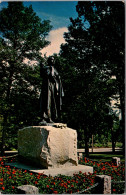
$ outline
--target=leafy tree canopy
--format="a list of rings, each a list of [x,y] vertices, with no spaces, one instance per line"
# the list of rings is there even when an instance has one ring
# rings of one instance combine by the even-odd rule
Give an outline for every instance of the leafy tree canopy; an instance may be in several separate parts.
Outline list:
[[[2,98],[1,99],[0,104],[2,128],[2,147],[4,150],[5,142],[5,137],[14,132],[13,135],[16,136],[17,130],[25,125],[32,124],[37,121],[39,104],[39,95],[41,80],[39,74],[39,66],[40,61],[44,60],[42,57],[41,50],[50,43],[45,39],[52,27],[50,24],[50,21],[46,20],[41,21],[41,20],[32,9],[32,6],[24,7],[23,2],[9,2],[7,8],[3,8],[0,12],[0,69],[1,67],[0,76],[1,86],[0,90]]]
[[[60,54],[68,66],[66,69],[64,64],[64,69],[70,73],[69,81],[71,82],[71,87],[68,89],[66,85],[67,93],[67,97],[69,104],[67,108],[71,114],[68,118],[73,118],[73,122],[81,125],[81,128],[85,129],[86,136],[90,136],[91,133],[101,132],[101,130],[109,129],[110,125],[108,119],[110,104],[110,97],[116,94],[120,94],[121,105],[124,105],[124,101],[123,97],[124,93],[124,4],[121,2],[92,2],[79,1],[76,9],[78,13],[78,17],[75,19],[70,18],[71,24],[68,28],[69,32],[64,35],[66,43],[61,46],[61,50]],[[116,76],[116,79],[113,79],[112,75]],[[109,118],[113,118],[110,115]],[[72,95],[74,98],[71,99]]]

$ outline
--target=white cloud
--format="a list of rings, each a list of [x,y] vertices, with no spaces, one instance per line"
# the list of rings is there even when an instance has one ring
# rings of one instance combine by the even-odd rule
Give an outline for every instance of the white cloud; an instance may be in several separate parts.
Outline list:
[[[53,53],[59,53],[60,49],[60,45],[63,43],[65,43],[65,39],[63,37],[64,32],[68,32],[68,29],[65,27],[60,28],[55,30],[50,31],[48,38],[49,41],[51,42],[50,45],[43,49],[42,52],[43,55],[46,54],[46,56],[53,55]]]
[[[45,20],[49,20],[51,25],[54,27],[56,28],[54,29],[62,28],[62,26],[68,26],[70,24],[70,20],[69,17],[67,17],[59,16],[48,13],[43,12],[39,11],[41,12],[38,12],[38,14],[42,20],[44,19]]]

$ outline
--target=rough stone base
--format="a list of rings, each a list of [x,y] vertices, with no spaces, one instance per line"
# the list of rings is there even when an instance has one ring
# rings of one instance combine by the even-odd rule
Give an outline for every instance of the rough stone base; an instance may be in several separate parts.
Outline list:
[[[95,189],[97,194],[111,194],[111,176],[105,175],[96,175],[95,180],[96,183],[99,183],[97,187]]]
[[[47,169],[54,168],[62,168],[72,166],[77,166],[78,164],[77,149],[77,134],[76,130],[66,127],[66,125],[58,123],[54,123],[53,126],[32,126],[21,129],[18,133],[18,152],[20,157],[27,162],[30,162],[31,164],[35,164],[41,167],[42,168],[49,168]]]
[[[93,173],[93,167],[89,166],[81,165],[77,165],[79,166],[73,166],[64,168],[60,169],[62,168],[57,168],[45,170],[36,170],[38,171],[34,170],[30,170],[33,172],[38,173],[42,173],[48,176],[49,176],[49,175],[54,177],[55,176],[60,175],[58,174],[69,176],[73,176],[73,174],[79,173],[81,171],[83,173],[88,173],[86,174],[90,173],[88,172]]]
[[[21,185],[23,186],[18,186],[17,189],[17,193],[20,194],[39,194],[39,191],[37,187],[30,185]]]
[[[6,163],[6,165],[12,166],[18,168],[24,169],[25,170],[29,170],[30,172],[39,173],[43,173],[45,175],[50,176],[54,176],[52,177],[59,175],[59,174],[69,176],[73,176],[73,174],[78,173],[81,171],[83,173],[88,173],[86,174],[90,173],[88,172],[93,173],[93,167],[89,166],[81,165],[76,166],[72,166],[64,168],[60,168],[46,169],[40,169],[36,167],[30,166],[27,165],[22,163],[16,162],[14,163]]]
[[[117,166],[119,166],[121,163],[120,158],[116,157],[112,157],[112,162]]]

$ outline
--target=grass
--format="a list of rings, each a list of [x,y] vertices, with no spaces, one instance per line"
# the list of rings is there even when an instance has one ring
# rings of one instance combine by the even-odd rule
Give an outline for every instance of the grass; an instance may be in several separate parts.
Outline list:
[[[121,148],[122,147],[122,143],[120,142],[116,142],[116,147],[119,148],[117,147]],[[108,147],[112,147],[112,142],[108,142]]]
[[[118,152],[118,153],[113,154],[111,153],[100,153],[96,154],[96,153],[88,155],[90,156],[88,157],[94,161],[99,161],[100,160],[106,162],[110,162],[112,159],[112,157],[119,157],[123,163],[124,161],[125,163],[125,156]]]
[[[112,142],[110,142],[104,143],[106,142],[100,143],[94,142],[94,143],[93,147],[96,148],[112,148]],[[114,147],[121,148],[122,148],[122,142],[116,142],[116,146]],[[85,144],[82,144],[82,142],[78,148],[80,147],[81,148],[85,148]],[[89,146],[90,149],[92,147],[92,143],[90,143]]]
[[[106,144],[100,143],[94,143],[94,147],[98,148],[97,147],[99,148],[100,147],[105,147],[112,148],[112,142],[107,142]],[[120,142],[116,142],[116,146],[117,148],[121,148],[122,147],[122,143]]]

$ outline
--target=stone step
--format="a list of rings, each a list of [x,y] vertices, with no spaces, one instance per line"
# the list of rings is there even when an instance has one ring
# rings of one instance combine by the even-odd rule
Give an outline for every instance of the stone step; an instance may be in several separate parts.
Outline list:
[[[24,164],[20,162],[14,162],[16,163],[12,162],[14,163],[7,163],[5,164],[13,167],[19,168],[30,171],[30,172],[43,174],[49,176],[54,176],[52,177],[59,175],[59,174],[69,176],[73,176],[75,174],[80,172],[81,171],[83,173],[88,173],[86,174],[90,173],[88,172],[93,173],[93,167],[89,166],[82,165],[72,166],[60,168],[54,168],[46,169],[42,169],[29,165]]]

